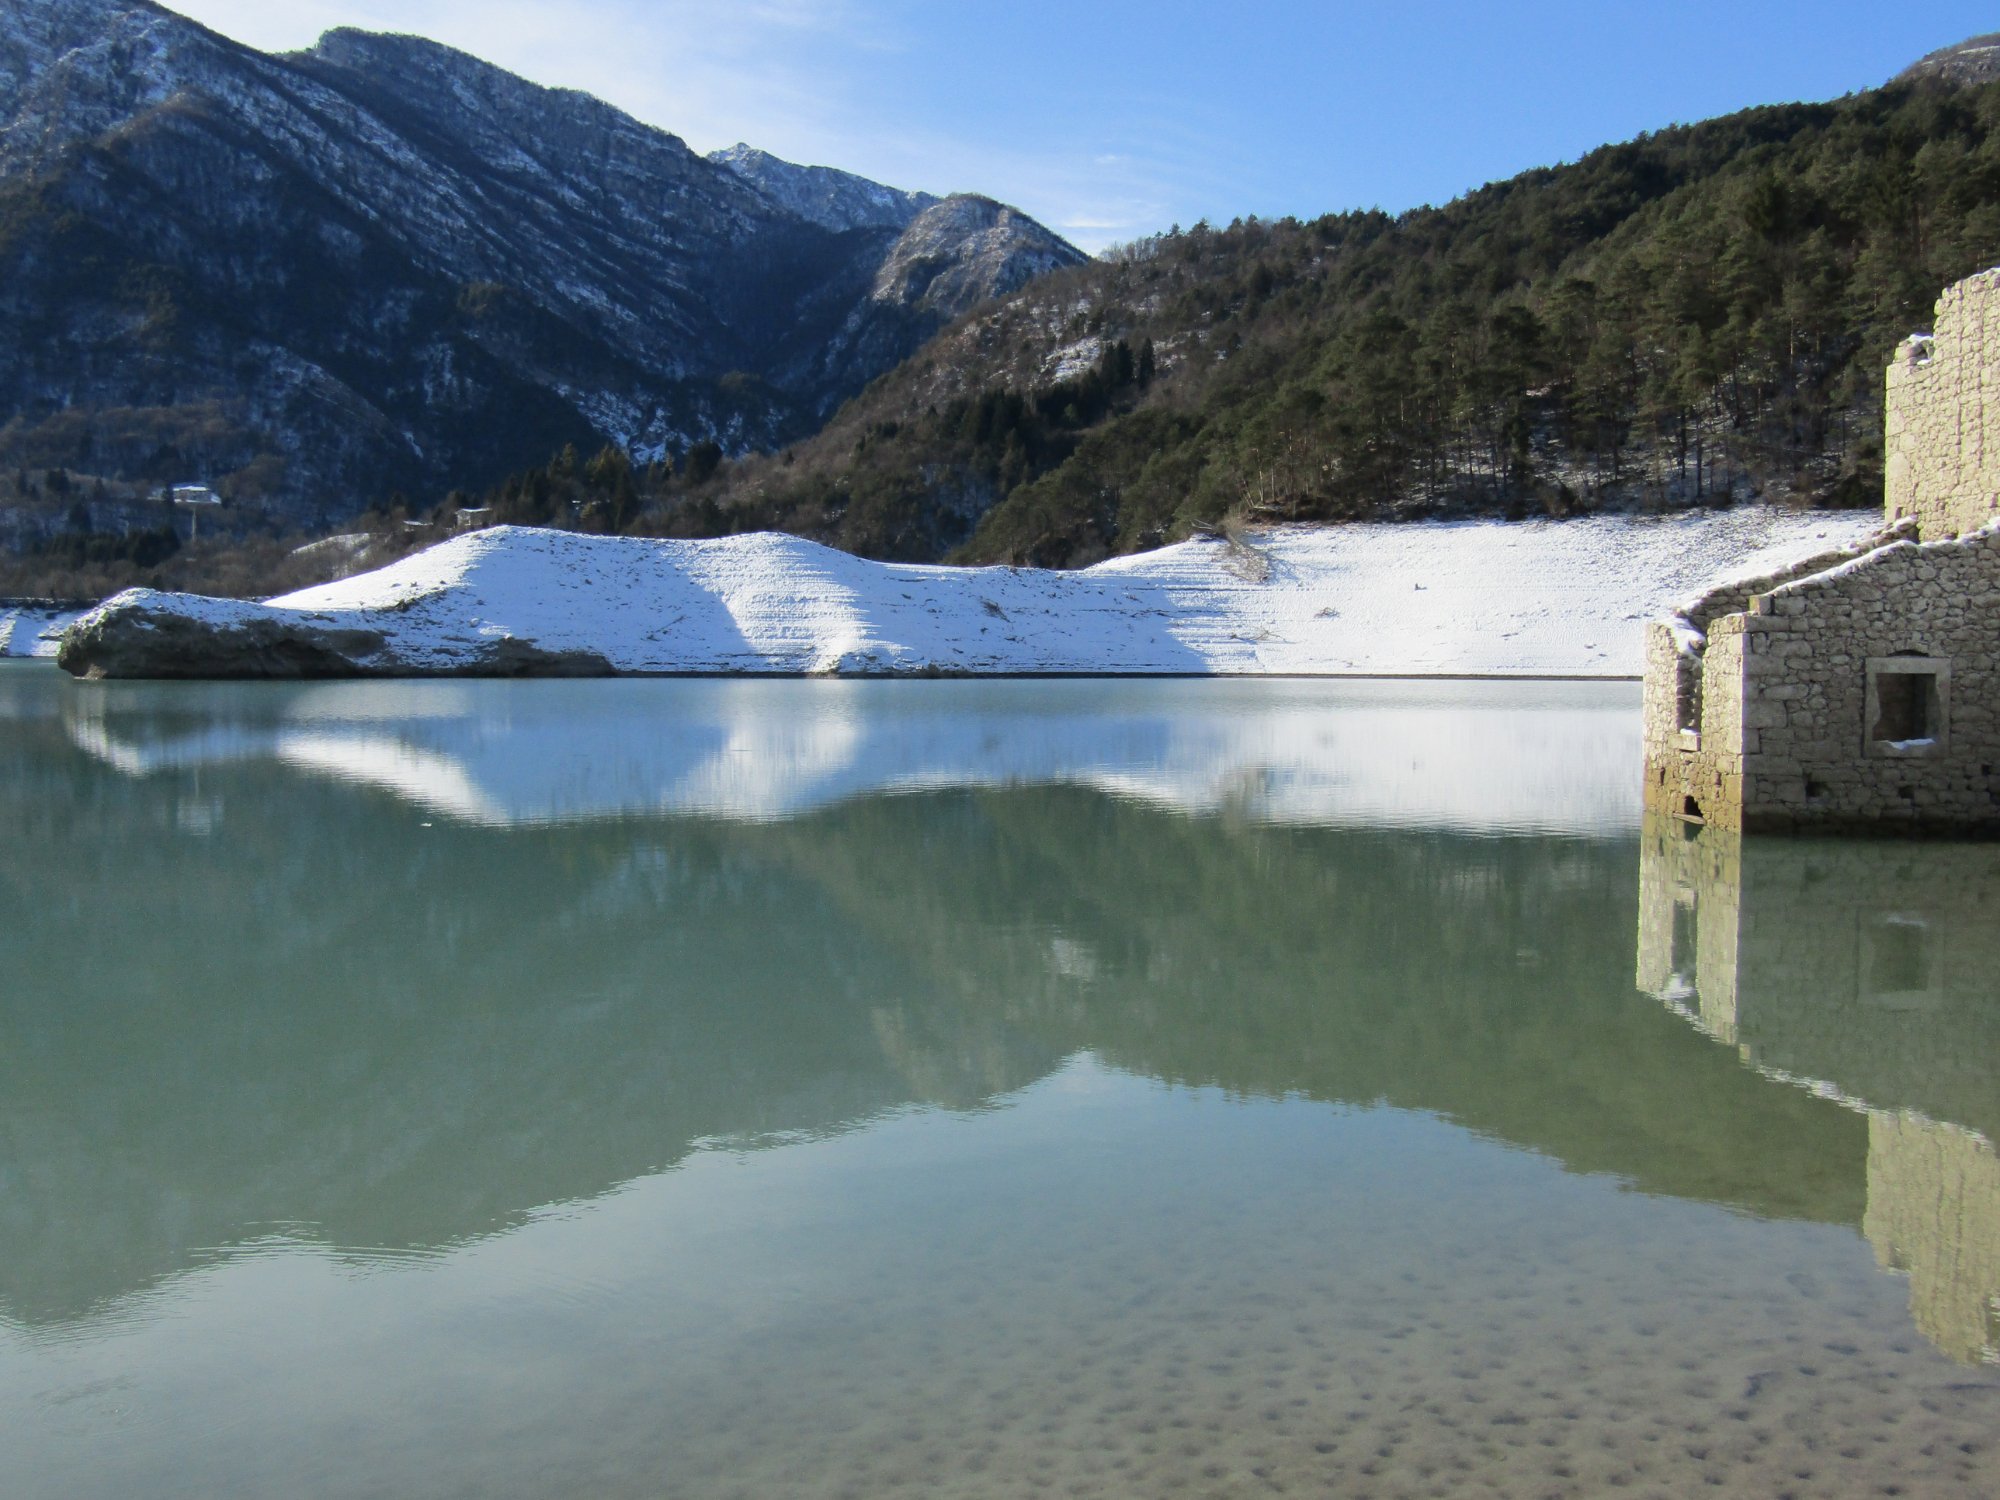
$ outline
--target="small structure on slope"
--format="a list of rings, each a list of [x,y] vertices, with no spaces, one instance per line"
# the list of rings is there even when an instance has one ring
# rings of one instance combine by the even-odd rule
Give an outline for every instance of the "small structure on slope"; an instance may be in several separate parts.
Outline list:
[[[160,497],[177,507],[186,508],[190,518],[190,543],[198,542],[200,516],[205,509],[220,507],[223,503],[221,497],[208,484],[191,482],[173,485],[161,492]]]
[[[1648,629],[1645,673],[1646,802],[1650,810],[1739,831],[2000,832],[2000,346],[2000,269],[1948,287],[1938,302],[1935,333],[1906,340],[1887,374],[1885,531],[1870,542],[1768,576],[1718,588]]]

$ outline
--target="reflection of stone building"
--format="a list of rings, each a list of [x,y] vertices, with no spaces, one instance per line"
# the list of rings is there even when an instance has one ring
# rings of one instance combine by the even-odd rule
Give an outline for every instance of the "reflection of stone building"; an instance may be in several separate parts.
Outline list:
[[[1991,1144],[1970,1132],[1911,1114],[1871,1113],[1868,1170],[1869,1195],[1864,1230],[1883,1267],[1910,1274],[1912,1314],[1924,1335],[1953,1358],[1969,1362],[2000,1360],[2000,1163]]]
[[[2000,828],[2000,525],[2000,269],[1949,287],[1937,305],[1936,334],[1908,340],[1887,374],[1887,532],[1869,543],[1754,580],[1725,585],[1689,605],[1679,618],[1649,626],[1645,683],[1646,799],[1652,809],[1734,830]]]
[[[1913,1316],[1927,1337],[1958,1359],[2000,1358],[2000,1163],[1992,1144],[2000,1135],[2000,928],[2000,849],[1980,845],[1900,846],[1854,841],[1761,841],[1656,815],[1648,819],[1642,851],[1637,982],[1767,1074],[1841,1099],[1869,1116],[1868,1207],[1862,1226],[1883,1265],[1910,1273]]]

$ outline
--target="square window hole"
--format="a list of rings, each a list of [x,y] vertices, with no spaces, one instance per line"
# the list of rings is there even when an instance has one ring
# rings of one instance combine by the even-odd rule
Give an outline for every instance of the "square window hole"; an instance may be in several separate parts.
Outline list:
[[[1950,673],[1948,660],[1904,654],[1868,660],[1864,712],[1865,748],[1871,755],[1899,757],[1933,757],[1946,753],[1948,741],[1949,688]]]
[[[1877,741],[1912,741],[1929,738],[1931,734],[1930,700],[1933,694],[1934,676],[1911,672],[1884,673],[1877,679],[1877,716],[1870,735]]]

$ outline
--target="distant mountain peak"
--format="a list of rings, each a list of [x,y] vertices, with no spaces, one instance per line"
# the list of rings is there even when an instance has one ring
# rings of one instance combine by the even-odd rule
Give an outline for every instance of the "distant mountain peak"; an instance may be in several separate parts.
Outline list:
[[[1958,85],[1977,85],[2000,79],[2000,32],[1976,36],[1926,55],[1897,76],[1895,82],[1908,82],[1923,78],[1937,78]]]
[[[837,233],[862,228],[902,229],[939,200],[931,194],[893,188],[836,168],[796,165],[743,143],[709,154],[709,160],[726,167],[754,185],[778,206],[795,215]]]

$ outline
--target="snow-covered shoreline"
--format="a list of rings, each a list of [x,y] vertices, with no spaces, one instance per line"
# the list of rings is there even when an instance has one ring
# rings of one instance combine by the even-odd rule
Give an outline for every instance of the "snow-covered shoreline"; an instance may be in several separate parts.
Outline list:
[[[60,637],[64,630],[85,612],[82,608],[0,602],[0,659],[53,659],[57,653]]]
[[[221,677],[500,675],[1193,675],[1638,677],[1645,624],[1724,575],[1759,572],[1869,536],[1880,523],[1869,513],[1802,513],[1752,508],[1664,517],[1280,528],[1239,544],[1204,538],[1074,572],[881,564],[769,532],[696,543],[603,537],[503,527],[455,539],[382,569],[261,603],[129,590],[89,613],[66,635],[61,664],[79,675]]]

